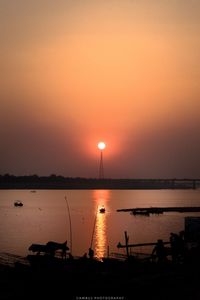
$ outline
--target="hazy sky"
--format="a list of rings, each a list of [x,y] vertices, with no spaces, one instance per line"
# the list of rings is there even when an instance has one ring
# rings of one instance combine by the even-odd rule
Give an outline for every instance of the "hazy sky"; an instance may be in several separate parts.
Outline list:
[[[105,177],[119,178],[176,177],[200,177],[200,0],[52,0],[0,0],[0,174],[8,173],[18,175],[28,175],[32,174],[45,175],[53,174],[75,177],[98,177],[98,169],[100,154],[96,144],[102,139],[108,144],[104,152]]]

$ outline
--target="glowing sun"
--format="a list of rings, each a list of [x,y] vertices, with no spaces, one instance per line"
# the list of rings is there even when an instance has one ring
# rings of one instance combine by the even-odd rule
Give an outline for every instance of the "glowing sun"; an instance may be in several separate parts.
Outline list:
[[[101,150],[105,149],[106,145],[104,142],[99,142],[98,144],[98,148]]]

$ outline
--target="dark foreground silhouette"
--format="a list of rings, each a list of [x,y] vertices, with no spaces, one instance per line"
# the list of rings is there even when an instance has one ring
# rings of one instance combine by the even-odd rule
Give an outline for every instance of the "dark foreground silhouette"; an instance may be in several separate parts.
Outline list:
[[[200,299],[200,290],[199,286],[200,278],[200,264],[199,249],[183,262],[177,264],[172,261],[164,260],[160,261],[148,260],[139,261],[133,257],[130,257],[124,261],[109,258],[105,258],[102,262],[95,259],[90,259],[85,256],[77,258],[70,257],[65,260],[49,255],[31,255],[27,257],[27,264],[19,262],[15,263],[14,267],[4,265],[0,265],[1,284],[0,299],[80,299],[91,299],[89,300],[105,299],[109,300],[138,299]]]
[[[50,241],[45,244],[32,244],[29,248],[30,254],[25,258],[16,257],[0,254],[0,270],[1,280],[0,299],[61,299],[90,300],[109,300],[142,299],[166,300],[181,299],[200,299],[200,240],[196,238],[196,242],[191,244],[187,230],[176,233],[170,232],[170,239],[167,243],[160,239],[155,243],[151,254],[139,259],[137,255],[130,254],[128,248],[133,246],[126,243],[126,254],[122,259],[111,257],[105,257],[100,260],[96,259],[93,249],[90,247],[87,252],[81,257],[73,257],[67,244],[67,241],[60,243],[54,241]],[[14,258],[13,264],[9,265],[9,261]],[[128,237],[125,231],[125,236],[128,243]]]

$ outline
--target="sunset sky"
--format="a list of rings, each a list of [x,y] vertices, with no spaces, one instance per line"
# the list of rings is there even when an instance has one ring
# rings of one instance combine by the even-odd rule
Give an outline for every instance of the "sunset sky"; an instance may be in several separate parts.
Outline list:
[[[31,175],[31,174],[46,175],[54,174],[72,177],[98,177],[98,170],[100,151],[97,147],[98,141],[103,141],[108,145],[104,151],[104,165],[105,177],[112,178],[200,178],[200,0],[37,0],[0,0],[0,159],[0,174]]]

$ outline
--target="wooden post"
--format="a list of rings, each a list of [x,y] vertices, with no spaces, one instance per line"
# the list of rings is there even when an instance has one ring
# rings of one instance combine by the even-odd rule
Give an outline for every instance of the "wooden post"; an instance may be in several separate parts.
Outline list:
[[[127,232],[126,231],[124,232],[125,236],[125,240],[126,250],[127,258],[129,258],[129,252],[128,243],[129,237],[127,236]]]

